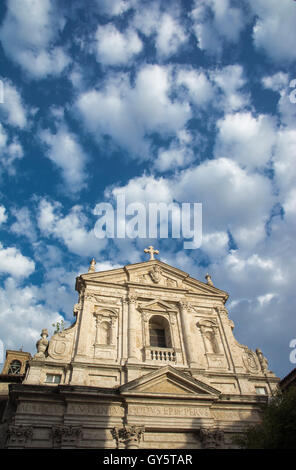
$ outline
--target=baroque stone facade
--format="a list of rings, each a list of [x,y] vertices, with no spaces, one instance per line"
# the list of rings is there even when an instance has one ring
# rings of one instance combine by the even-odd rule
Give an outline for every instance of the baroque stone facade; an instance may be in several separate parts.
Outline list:
[[[187,273],[153,258],[152,253],[150,261],[129,265],[109,271],[95,272],[93,259],[88,273],[80,276],[75,280],[79,298],[74,307],[75,321],[71,327],[54,334],[49,340],[47,331],[43,330],[37,345],[37,352],[31,361],[23,384],[10,385],[10,403],[13,410],[7,433],[6,447],[79,448],[193,448],[231,448],[233,436],[260,419],[260,407],[276,389],[279,380],[268,368],[267,360],[259,349],[254,351],[236,341],[233,334],[234,326],[225,307],[228,296],[226,292],[215,287],[208,273],[205,283],[192,278]]]

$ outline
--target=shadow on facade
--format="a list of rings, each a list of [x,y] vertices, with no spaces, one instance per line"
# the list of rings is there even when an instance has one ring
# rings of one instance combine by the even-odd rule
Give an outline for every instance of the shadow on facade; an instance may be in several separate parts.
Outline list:
[[[1,426],[2,432],[2,447],[10,449],[14,448],[125,449],[206,449],[236,448],[233,439],[245,426],[253,424],[259,418],[254,419],[254,403],[252,403],[253,411],[238,411],[236,416],[225,420],[209,418],[190,418],[190,413],[194,413],[194,405],[198,410],[200,405],[204,405],[197,400],[186,403],[182,400],[145,397],[122,396],[119,389],[106,389],[95,387],[62,385],[50,386],[11,384],[8,407],[6,408]],[[216,402],[212,407],[212,416],[219,412]],[[258,400],[258,410],[260,410],[260,400]]]

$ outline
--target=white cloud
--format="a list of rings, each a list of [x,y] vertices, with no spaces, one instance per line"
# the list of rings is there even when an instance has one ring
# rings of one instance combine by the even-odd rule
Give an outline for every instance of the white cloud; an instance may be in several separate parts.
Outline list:
[[[262,82],[265,88],[272,89],[270,90],[276,91],[280,91],[288,85],[288,74],[283,72],[278,72],[270,76],[266,76],[262,78]]]
[[[129,29],[122,34],[113,24],[107,24],[102,26],[98,26],[95,36],[96,42],[96,53],[98,61],[105,65],[120,65],[127,64],[133,57],[141,52],[142,48],[142,43],[136,31]]]
[[[32,242],[36,241],[37,237],[35,226],[31,213],[27,207],[24,207],[20,209],[12,209],[11,211],[14,216],[16,220],[10,227],[11,232],[19,236],[23,236],[27,238]]]
[[[77,137],[68,130],[66,126],[60,125],[56,134],[51,133],[49,130],[44,130],[40,132],[39,136],[42,142],[46,144],[47,148],[46,152],[46,156],[61,170],[63,178],[67,188],[70,193],[77,193],[84,187],[86,176],[85,168],[87,157],[84,151],[78,141]]]
[[[5,170],[10,174],[13,175],[15,172],[14,162],[19,159],[23,158],[23,149],[17,138],[10,138],[8,134],[0,122],[0,150],[1,154],[0,159],[0,163]]]
[[[0,225],[6,222],[8,217],[6,212],[6,208],[2,205],[0,205]]]
[[[290,191],[294,189],[295,185],[296,173],[295,157],[296,153],[296,131],[294,130],[282,128],[278,133],[276,145],[273,159],[273,163],[275,172],[275,181],[280,191],[280,197],[283,203],[288,195],[289,195]]]
[[[265,177],[259,174],[249,174],[238,165],[235,161],[225,158],[214,159],[216,160],[205,161],[193,169],[185,170],[174,184],[174,195],[177,200],[199,202],[203,204],[203,210],[204,228],[205,232],[225,231],[227,227],[235,237],[237,230],[246,227],[254,229],[259,225],[264,224],[269,216],[269,212],[273,203],[271,182]]]
[[[280,115],[281,124],[289,127],[293,130],[295,126],[296,114],[296,108],[295,104],[291,99],[291,95],[294,91],[295,87],[293,87],[293,80],[289,81],[289,77],[287,73],[282,72],[278,72],[278,73],[268,76],[263,77],[262,83],[265,88],[270,89],[279,94],[279,100],[277,104],[277,108]]]
[[[27,112],[21,98],[19,91],[13,85],[10,80],[1,78],[3,89],[3,101],[0,105],[0,112],[3,120],[4,117],[6,123],[23,129],[27,123]]]
[[[4,248],[4,247],[0,242],[0,273],[5,274],[9,274],[17,278],[26,277],[33,273],[35,269],[35,264],[32,260],[27,257],[23,256],[17,248],[13,247]]]
[[[236,42],[239,38],[239,36],[245,25],[246,18],[245,18],[241,9],[232,7],[229,0],[196,0],[191,15],[194,22],[193,28],[197,39],[199,48],[213,54],[220,54],[222,50],[223,40],[232,43]]]
[[[33,78],[41,78],[51,74],[56,75],[60,74],[69,63],[69,59],[62,49],[54,46],[55,40],[64,26],[65,22],[60,13],[55,12],[53,4],[50,0],[44,0],[41,2],[37,0],[24,0],[21,2],[17,0],[9,0],[7,3],[7,12],[0,30],[0,38],[6,55],[19,65]]]
[[[255,46],[259,49],[264,51],[268,55],[271,60],[281,62],[290,62],[295,61],[296,57],[295,42],[296,44],[296,31],[295,27],[296,19],[296,11],[294,1],[284,0],[280,2],[276,0],[249,0],[250,5],[256,17],[256,21],[253,30],[253,37]]]
[[[189,165],[194,159],[194,153],[192,149],[194,142],[193,138],[190,132],[183,130],[176,133],[175,139],[173,139],[168,148],[159,148],[157,157],[154,164],[154,167],[156,170],[161,172],[171,170],[175,170],[178,168],[183,168]]]
[[[228,114],[217,122],[218,134],[215,146],[215,157],[227,157],[232,159],[242,165],[248,168],[253,168],[265,166],[271,158],[273,149],[276,139],[276,134],[277,130],[273,118],[268,115],[260,115],[256,118],[249,112],[239,112],[241,113]]]
[[[191,116],[191,111],[188,103],[181,103],[170,98],[170,94],[173,83],[173,78],[169,67],[154,65],[145,65],[139,70],[135,80],[135,85],[131,86],[126,76],[119,75],[109,79],[105,87],[98,91],[94,89],[81,94],[77,101],[77,108],[82,117],[87,128],[98,138],[104,135],[112,137],[116,143],[143,159],[149,157],[149,142],[146,137],[151,133],[156,132],[162,135],[172,136],[184,127],[187,121]]]
[[[206,252],[212,259],[223,256],[227,255],[229,239],[227,232],[223,232],[217,231],[218,232],[208,233],[203,235],[202,240],[202,250]]]
[[[235,161],[225,158],[205,161],[170,178],[156,178],[152,176],[144,176],[132,179],[125,186],[113,188],[106,192],[106,198],[121,193],[125,194],[127,204],[134,201],[146,204],[150,202],[188,202],[203,203],[203,236],[206,236],[206,249],[210,253],[209,245],[211,237],[218,237],[220,246],[217,251],[221,253],[226,246],[226,237],[222,234],[229,230],[240,248],[252,249],[266,236],[265,227],[275,200],[272,193],[272,183],[268,178],[256,173],[249,173],[241,168]]]
[[[2,340],[6,349],[18,349],[22,346],[23,350],[33,354],[37,353],[35,345],[40,336],[41,330],[47,327],[49,334],[53,333],[52,323],[56,323],[57,321],[61,321],[62,317],[57,311],[53,311],[38,298],[39,294],[38,288],[31,286],[22,286],[15,280],[10,277],[5,281],[4,286],[0,288],[0,300],[1,304],[0,321],[1,340]]]
[[[99,8],[98,12],[105,14],[109,16],[115,16],[120,15],[129,9],[134,2],[132,2],[128,0],[96,0],[96,2]]]
[[[141,6],[143,7],[135,13],[133,24],[140,32],[154,41],[157,56],[159,60],[166,59],[178,52],[179,49],[184,45],[188,38],[188,34],[183,26],[181,21],[178,17],[178,9],[169,11],[171,5],[167,5],[167,11],[162,11],[159,4],[157,2],[153,3],[150,3],[148,7]]]
[[[188,90],[190,98],[194,104],[204,109],[213,99],[215,95],[215,90],[213,85],[208,78],[205,72],[201,70],[196,70],[192,68],[186,69],[182,68],[184,69],[180,69],[177,75],[177,84],[185,86]]]
[[[97,239],[93,231],[94,226],[89,229],[87,228],[88,220],[85,214],[85,210],[80,206],[73,206],[67,215],[63,217],[61,204],[56,202],[51,202],[44,199],[41,199],[39,203],[38,212],[38,225],[43,235],[49,237],[51,236],[60,241],[67,247],[69,251],[81,256],[94,256],[100,252],[105,246],[107,242],[107,239]]]
[[[249,104],[249,95],[244,91],[242,89],[246,83],[243,67],[240,65],[235,64],[233,65],[229,65],[211,72],[210,76],[213,81],[222,92],[220,97],[216,96],[218,106],[223,108],[227,112],[236,111],[243,108]]]

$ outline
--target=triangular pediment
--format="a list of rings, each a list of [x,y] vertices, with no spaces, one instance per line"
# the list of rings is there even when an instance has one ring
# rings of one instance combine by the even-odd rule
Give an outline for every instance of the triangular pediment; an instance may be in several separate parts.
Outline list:
[[[145,262],[128,265],[121,268],[105,271],[88,273],[80,276],[83,281],[88,281],[91,283],[103,283],[120,285],[124,285],[128,284],[142,287],[146,286],[150,288],[160,288],[187,291],[191,293],[215,297],[223,297],[226,301],[229,295],[222,290],[193,278],[187,273],[179,269],[158,260],[154,260]]]
[[[175,310],[172,306],[161,300],[154,300],[147,303],[141,305],[140,309],[142,310],[146,310],[158,312],[165,312]]]
[[[171,396],[175,395],[192,397],[193,398],[202,396],[204,398],[216,398],[220,395],[220,391],[217,390],[204,382],[193,377],[171,366],[165,366],[151,373],[145,375],[122,386],[120,389],[122,394],[139,394],[144,395]]]

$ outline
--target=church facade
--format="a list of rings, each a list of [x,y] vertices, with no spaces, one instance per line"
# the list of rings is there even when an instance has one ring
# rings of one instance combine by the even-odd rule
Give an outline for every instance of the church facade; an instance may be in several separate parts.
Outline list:
[[[267,361],[259,349],[254,351],[237,342],[233,334],[234,325],[225,306],[228,296],[226,292],[215,287],[208,274],[204,283],[186,273],[154,258],[155,251],[149,246],[150,260],[103,272],[96,272],[94,259],[90,265],[89,272],[76,278],[76,289],[80,298],[74,308],[75,321],[71,327],[54,334],[49,340],[47,330],[42,330],[41,337],[37,343],[37,352],[31,361],[24,382],[10,385],[10,417],[7,421],[6,448],[127,448],[162,449],[233,448],[233,438],[247,427],[260,421],[260,408],[276,390],[279,380],[268,368]]]

